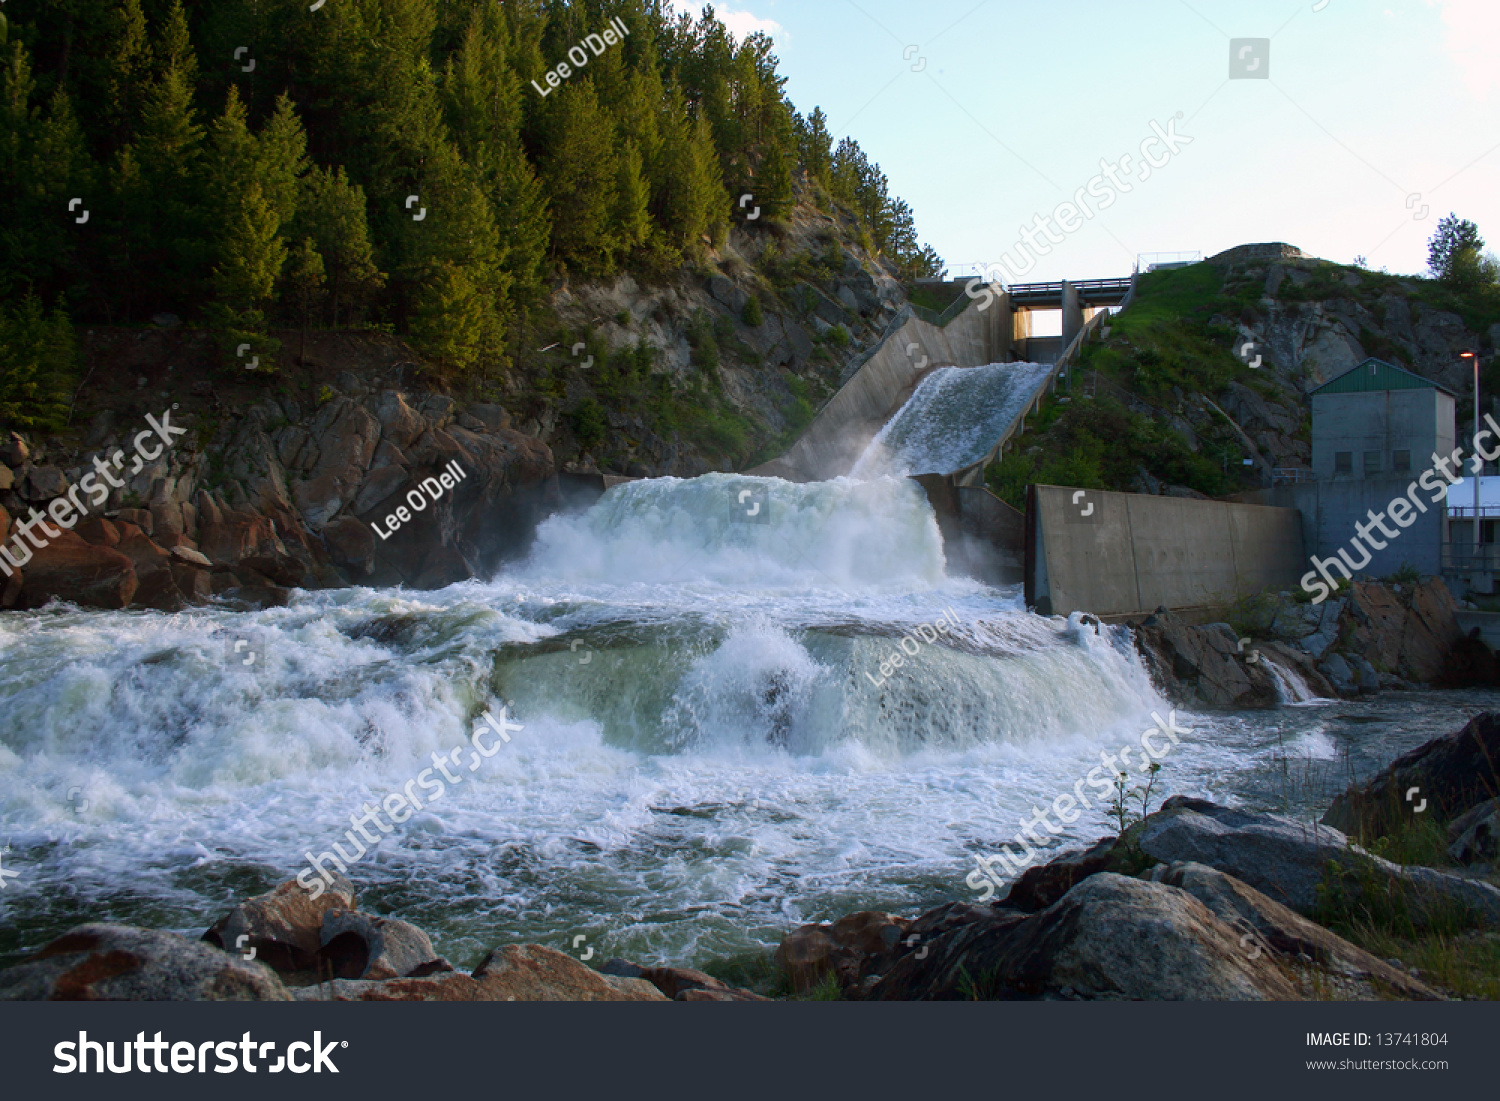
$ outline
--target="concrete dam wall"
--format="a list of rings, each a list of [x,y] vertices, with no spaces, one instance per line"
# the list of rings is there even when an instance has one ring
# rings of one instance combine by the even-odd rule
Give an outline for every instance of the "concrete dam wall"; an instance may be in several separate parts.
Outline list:
[[[1139,614],[1164,606],[1175,609],[1220,603],[1274,585],[1293,589],[1307,568],[1299,510],[1257,505],[1033,485],[1028,496],[1025,562],[1025,601],[1043,615],[1083,611],[1105,616]]]

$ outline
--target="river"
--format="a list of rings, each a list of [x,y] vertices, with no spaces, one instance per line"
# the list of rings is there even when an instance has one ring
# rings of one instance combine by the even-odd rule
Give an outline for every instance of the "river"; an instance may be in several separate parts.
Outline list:
[[[366,908],[415,922],[457,966],[473,965],[495,943],[536,942],[597,960],[612,955],[692,966],[759,957],[794,925],[871,907],[910,914],[944,901],[979,897],[964,878],[1031,816],[1172,710],[1151,685],[1123,630],[1028,615],[1017,592],[946,576],[938,526],[918,486],[900,477],[803,485],[731,475],[620,485],[585,513],[546,522],[530,559],[493,578],[433,592],[357,589],[299,593],[289,607],[247,613],[207,607],[176,615],[55,609],[0,617],[0,841],[7,878],[0,896],[0,963],[12,962],[82,920],[110,920],[199,934],[235,901],[295,875],[350,831],[350,815],[405,789],[451,747],[465,746],[484,711],[521,725],[504,743],[492,734],[440,794],[391,828],[350,870]],[[1177,712],[1188,731],[1164,759],[1155,797],[1179,793],[1315,816],[1336,790],[1493,703],[1494,693],[1413,693],[1231,713]],[[1056,844],[1086,843],[1112,830],[1097,804],[1068,826]]]

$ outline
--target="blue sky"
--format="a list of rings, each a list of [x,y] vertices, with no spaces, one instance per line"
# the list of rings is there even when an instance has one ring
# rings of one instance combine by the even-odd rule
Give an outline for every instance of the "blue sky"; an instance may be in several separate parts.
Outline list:
[[[1478,223],[1492,250],[1500,252],[1500,0],[775,0],[738,0],[715,9],[736,34],[762,28],[774,36],[789,95],[800,111],[822,105],[836,137],[852,134],[916,211],[919,231],[951,267],[1017,256],[1022,226],[1054,210],[1126,153],[1139,165],[1141,142],[1171,121],[1188,143],[1111,205],[1034,251],[1026,280],[1127,275],[1139,253],[1217,251],[1245,242],[1282,240],[1341,263],[1363,254],[1375,269],[1422,273],[1435,221],[1452,209]],[[1270,39],[1261,78],[1230,79],[1232,39]],[[678,8],[701,11],[702,3],[674,0]],[[1160,163],[1166,156],[1159,144],[1148,151]],[[1258,46],[1239,65],[1256,63]]]

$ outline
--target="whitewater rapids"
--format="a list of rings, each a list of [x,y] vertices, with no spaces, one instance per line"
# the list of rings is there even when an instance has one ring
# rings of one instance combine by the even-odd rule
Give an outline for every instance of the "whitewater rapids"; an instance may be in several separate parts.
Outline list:
[[[299,594],[289,607],[253,612],[85,612],[66,607],[0,618],[0,839],[12,878],[0,898],[0,964],[86,920],[115,920],[200,934],[233,901],[286,879],[348,831],[350,814],[407,784],[448,748],[466,743],[479,715],[503,705],[522,727],[495,755],[387,836],[352,872],[365,906],[421,925],[455,964],[473,963],[494,943],[534,941],[572,952],[576,936],[607,955],[689,964],[763,952],[794,924],[870,907],[906,912],[974,894],[963,884],[974,858],[1009,840],[1033,807],[1049,802],[1168,707],[1152,687],[1125,633],[1026,614],[1018,593],[947,576],[938,525],[918,486],[891,476],[804,485],[731,475],[619,485],[586,512],[544,523],[531,558],[495,578],[433,592],[357,589]],[[1262,789],[1287,738],[1270,720],[1189,715],[1196,734],[1164,761],[1163,788],[1231,800]],[[876,684],[903,636],[949,611],[959,626]],[[1301,710],[1293,718],[1325,757],[1331,710]],[[1101,815],[1082,818],[1061,841],[1088,842],[1108,831]]]

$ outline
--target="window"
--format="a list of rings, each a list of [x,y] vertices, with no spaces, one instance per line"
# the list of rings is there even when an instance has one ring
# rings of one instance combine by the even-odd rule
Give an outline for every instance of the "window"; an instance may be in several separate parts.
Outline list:
[[[1352,452],[1336,452],[1334,457],[1335,461],[1334,472],[1336,475],[1341,474],[1352,474]]]
[[[1379,473],[1382,468],[1382,452],[1377,450],[1373,451],[1363,451],[1363,471],[1366,476]]]
[[[1407,450],[1397,450],[1393,451],[1393,464],[1392,468],[1394,472],[1403,473],[1411,471],[1411,453],[1409,449]]]

